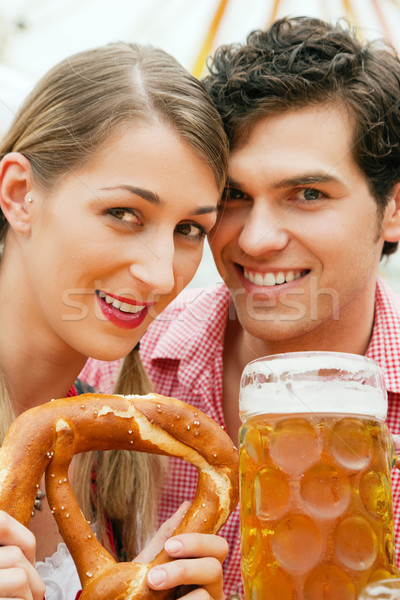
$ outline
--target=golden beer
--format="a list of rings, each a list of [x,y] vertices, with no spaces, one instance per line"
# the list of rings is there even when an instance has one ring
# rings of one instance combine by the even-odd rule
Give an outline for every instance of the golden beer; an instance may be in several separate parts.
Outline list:
[[[356,600],[360,591],[371,581],[396,576],[390,477],[392,450],[389,435],[384,421],[386,401],[381,374],[375,363],[362,357],[332,353],[295,353],[255,361],[247,366],[242,377],[240,403],[242,422],[240,433],[242,568],[246,600]],[[335,406],[340,406],[341,412],[334,411]]]

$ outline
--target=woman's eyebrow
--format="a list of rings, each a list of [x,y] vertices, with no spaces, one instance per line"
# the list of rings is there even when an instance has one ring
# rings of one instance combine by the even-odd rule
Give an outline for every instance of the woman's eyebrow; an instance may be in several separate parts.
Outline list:
[[[144,199],[155,205],[162,205],[163,202],[157,193],[151,191],[146,189],[125,184],[120,185],[100,188],[102,190],[109,191],[118,190],[122,189],[127,191]],[[194,210],[193,215],[199,215],[212,213],[217,211],[217,206],[203,206]]]
[[[118,190],[125,190],[146,200],[153,204],[158,205],[163,203],[157,193],[151,191],[146,189],[125,184],[115,186],[100,188],[103,190],[109,191]]]

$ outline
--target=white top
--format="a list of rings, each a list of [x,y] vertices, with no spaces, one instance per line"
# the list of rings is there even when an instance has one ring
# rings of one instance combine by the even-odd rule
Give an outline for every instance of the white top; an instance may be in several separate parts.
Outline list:
[[[51,557],[46,558],[44,562],[40,561],[36,562],[36,569],[44,582],[46,587],[45,600],[75,600],[77,594],[82,588],[76,568],[68,549],[64,543],[59,543],[57,550]]]

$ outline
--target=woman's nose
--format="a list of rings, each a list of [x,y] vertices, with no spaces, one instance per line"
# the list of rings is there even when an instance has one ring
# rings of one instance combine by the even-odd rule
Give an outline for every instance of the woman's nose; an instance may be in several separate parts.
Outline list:
[[[130,267],[130,271],[133,277],[139,280],[147,286],[153,293],[162,294],[170,293],[175,288],[174,259],[174,246],[172,242],[146,244],[139,258],[135,258]]]

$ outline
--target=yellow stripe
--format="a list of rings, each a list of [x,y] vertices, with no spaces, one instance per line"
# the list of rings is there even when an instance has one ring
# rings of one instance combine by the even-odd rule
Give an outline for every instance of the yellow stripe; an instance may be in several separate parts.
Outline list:
[[[269,23],[268,21],[267,27],[270,27],[275,20],[277,15],[279,6],[280,0],[275,0],[274,3],[272,10],[272,12],[269,18]]]
[[[356,34],[360,33],[359,32],[358,29],[358,25],[355,13],[352,7],[350,0],[343,0],[343,3],[346,14],[349,19],[351,23],[356,29]]]
[[[229,0],[220,0],[219,4],[207,35],[204,41],[201,49],[192,71],[192,72],[195,77],[200,78],[205,67],[206,60],[211,52],[213,42],[220,23]]]

